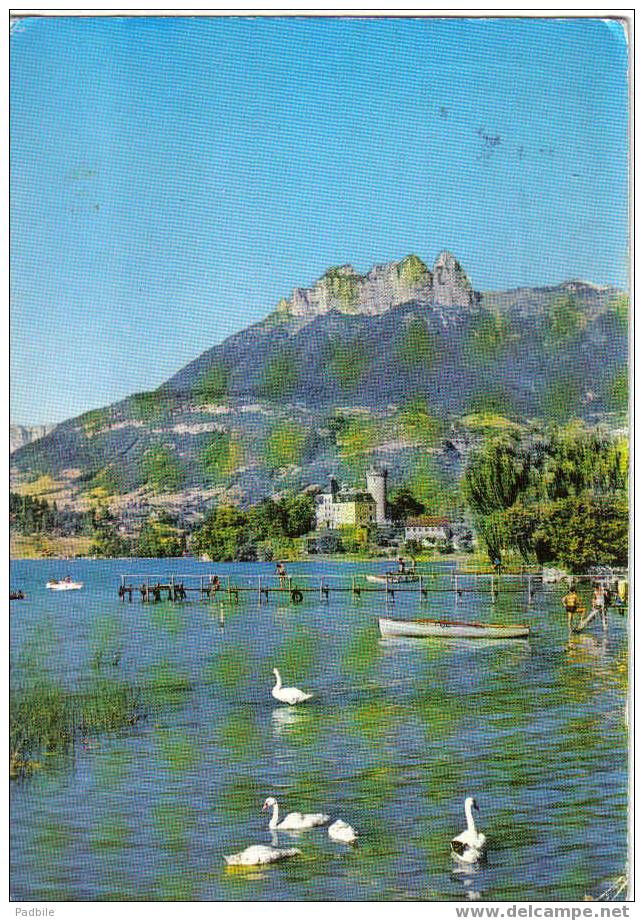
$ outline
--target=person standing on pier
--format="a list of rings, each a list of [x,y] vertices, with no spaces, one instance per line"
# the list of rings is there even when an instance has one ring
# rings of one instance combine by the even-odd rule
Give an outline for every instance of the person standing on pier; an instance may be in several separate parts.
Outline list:
[[[276,568],[276,572],[279,577],[280,587],[282,590],[285,586],[287,577],[287,573],[283,563],[278,561]]]

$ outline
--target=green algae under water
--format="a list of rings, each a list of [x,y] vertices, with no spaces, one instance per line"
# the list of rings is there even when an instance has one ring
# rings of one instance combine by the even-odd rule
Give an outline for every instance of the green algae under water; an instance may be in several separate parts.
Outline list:
[[[121,571],[211,573],[253,586],[273,572],[271,564],[206,565],[191,561],[127,561],[14,561],[10,581],[25,590],[27,600],[11,605],[12,694],[32,716],[31,732],[65,733],[67,703],[85,715],[71,745],[33,744],[31,755],[40,766],[11,783],[11,896],[19,900],[345,900],[576,899],[595,893],[625,870],[628,833],[628,740],[623,718],[627,687],[627,626],[624,616],[612,612],[607,636],[599,630],[568,638],[558,590],[538,591],[529,608],[522,592],[501,596],[494,608],[489,593],[433,594],[421,605],[416,594],[398,595],[390,615],[528,621],[534,629],[529,643],[381,640],[376,618],[387,610],[384,596],[331,593],[328,603],[312,592],[299,606],[274,599],[259,606],[254,591],[225,607],[222,626],[219,602],[146,605],[118,601],[117,592]],[[279,845],[301,847],[303,858],[242,874],[227,873],[221,856],[270,839],[261,803],[272,794],[285,810],[323,811],[351,822],[360,836],[355,848],[332,843],[322,828],[294,838],[281,833]],[[490,847],[488,865],[470,874],[457,873],[449,854],[449,839],[464,828],[463,798],[475,794]],[[337,584],[374,564],[295,564],[288,568],[302,584],[318,585],[322,574]],[[314,692],[314,700],[299,709],[281,705],[270,696],[275,665],[283,671],[284,682]],[[46,580],[60,576],[61,568],[86,584],[81,592],[50,593]]]

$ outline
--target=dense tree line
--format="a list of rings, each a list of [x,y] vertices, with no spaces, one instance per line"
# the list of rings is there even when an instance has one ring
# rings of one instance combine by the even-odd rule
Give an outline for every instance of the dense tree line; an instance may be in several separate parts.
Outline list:
[[[194,553],[206,553],[213,560],[235,560],[246,561],[258,559],[272,559],[280,554],[280,548],[311,530],[315,520],[315,501],[311,495],[288,495],[278,500],[268,499],[246,510],[233,506],[219,506],[211,511],[193,535],[191,546]]]
[[[94,525],[93,513],[76,511],[69,509],[59,509],[54,501],[51,505],[46,500],[35,497],[10,492],[9,512],[10,518],[10,529],[22,535],[30,535],[45,533],[61,536],[71,536],[92,534]]]
[[[600,430],[587,430],[578,424],[564,428],[526,434],[506,434],[492,438],[471,455],[463,479],[463,494],[474,516],[478,534],[492,559],[516,552],[526,561],[555,562],[580,570],[596,564],[626,565],[628,560],[628,444],[625,438],[613,437]]]

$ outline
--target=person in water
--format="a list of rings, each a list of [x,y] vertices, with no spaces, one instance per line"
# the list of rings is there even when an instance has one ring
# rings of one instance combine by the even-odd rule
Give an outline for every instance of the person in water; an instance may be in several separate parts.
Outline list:
[[[574,583],[570,585],[569,590],[562,600],[563,607],[567,614],[568,620],[568,626],[569,630],[572,630],[572,619],[574,615],[583,615],[585,609],[582,601],[576,590]]]
[[[607,591],[601,583],[597,582],[594,587],[592,600],[591,611],[592,617],[599,615],[601,618],[603,628],[607,629]]]

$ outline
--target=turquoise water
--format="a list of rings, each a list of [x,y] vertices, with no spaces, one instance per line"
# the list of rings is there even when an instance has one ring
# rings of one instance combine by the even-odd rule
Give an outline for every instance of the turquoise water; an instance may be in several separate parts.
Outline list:
[[[433,593],[425,604],[410,592],[388,606],[382,595],[331,594],[328,603],[313,592],[298,606],[277,595],[258,606],[256,593],[244,594],[236,606],[216,603],[122,603],[117,596],[120,573],[217,573],[249,586],[274,571],[273,564],[202,564],[195,561],[122,561],[16,561],[11,565],[11,586],[24,589],[28,599],[11,604],[12,683],[20,683],[27,660],[73,689],[87,685],[98,648],[107,651],[99,666],[105,674],[157,689],[146,718],[133,727],[80,740],[71,756],[43,755],[40,769],[11,785],[11,895],[18,900],[232,900],[579,899],[623,872],[627,857],[628,741],[623,719],[626,694],[627,628],[624,616],[612,612],[606,637],[599,629],[568,639],[558,590],[538,591],[529,606],[525,591],[501,594],[494,606],[489,593]],[[303,858],[243,873],[226,870],[222,856],[270,840],[262,802],[272,794],[287,811],[324,811],[353,825],[360,836],[355,848],[331,842],[323,829],[280,838],[280,845],[301,847]],[[529,622],[534,630],[529,642],[381,640],[376,617],[388,611],[393,616],[453,616],[464,619]],[[480,826],[490,841],[488,865],[469,873],[458,872],[449,855],[449,839],[464,828],[463,798],[470,793],[478,799]],[[348,583],[352,574],[377,566],[338,564],[291,564],[299,584]],[[315,693],[315,700],[295,710],[279,705],[270,695],[274,665],[282,666],[284,681]],[[82,592],[51,593],[45,581],[68,574],[86,583]],[[431,586],[447,587],[449,579],[439,574]]]

